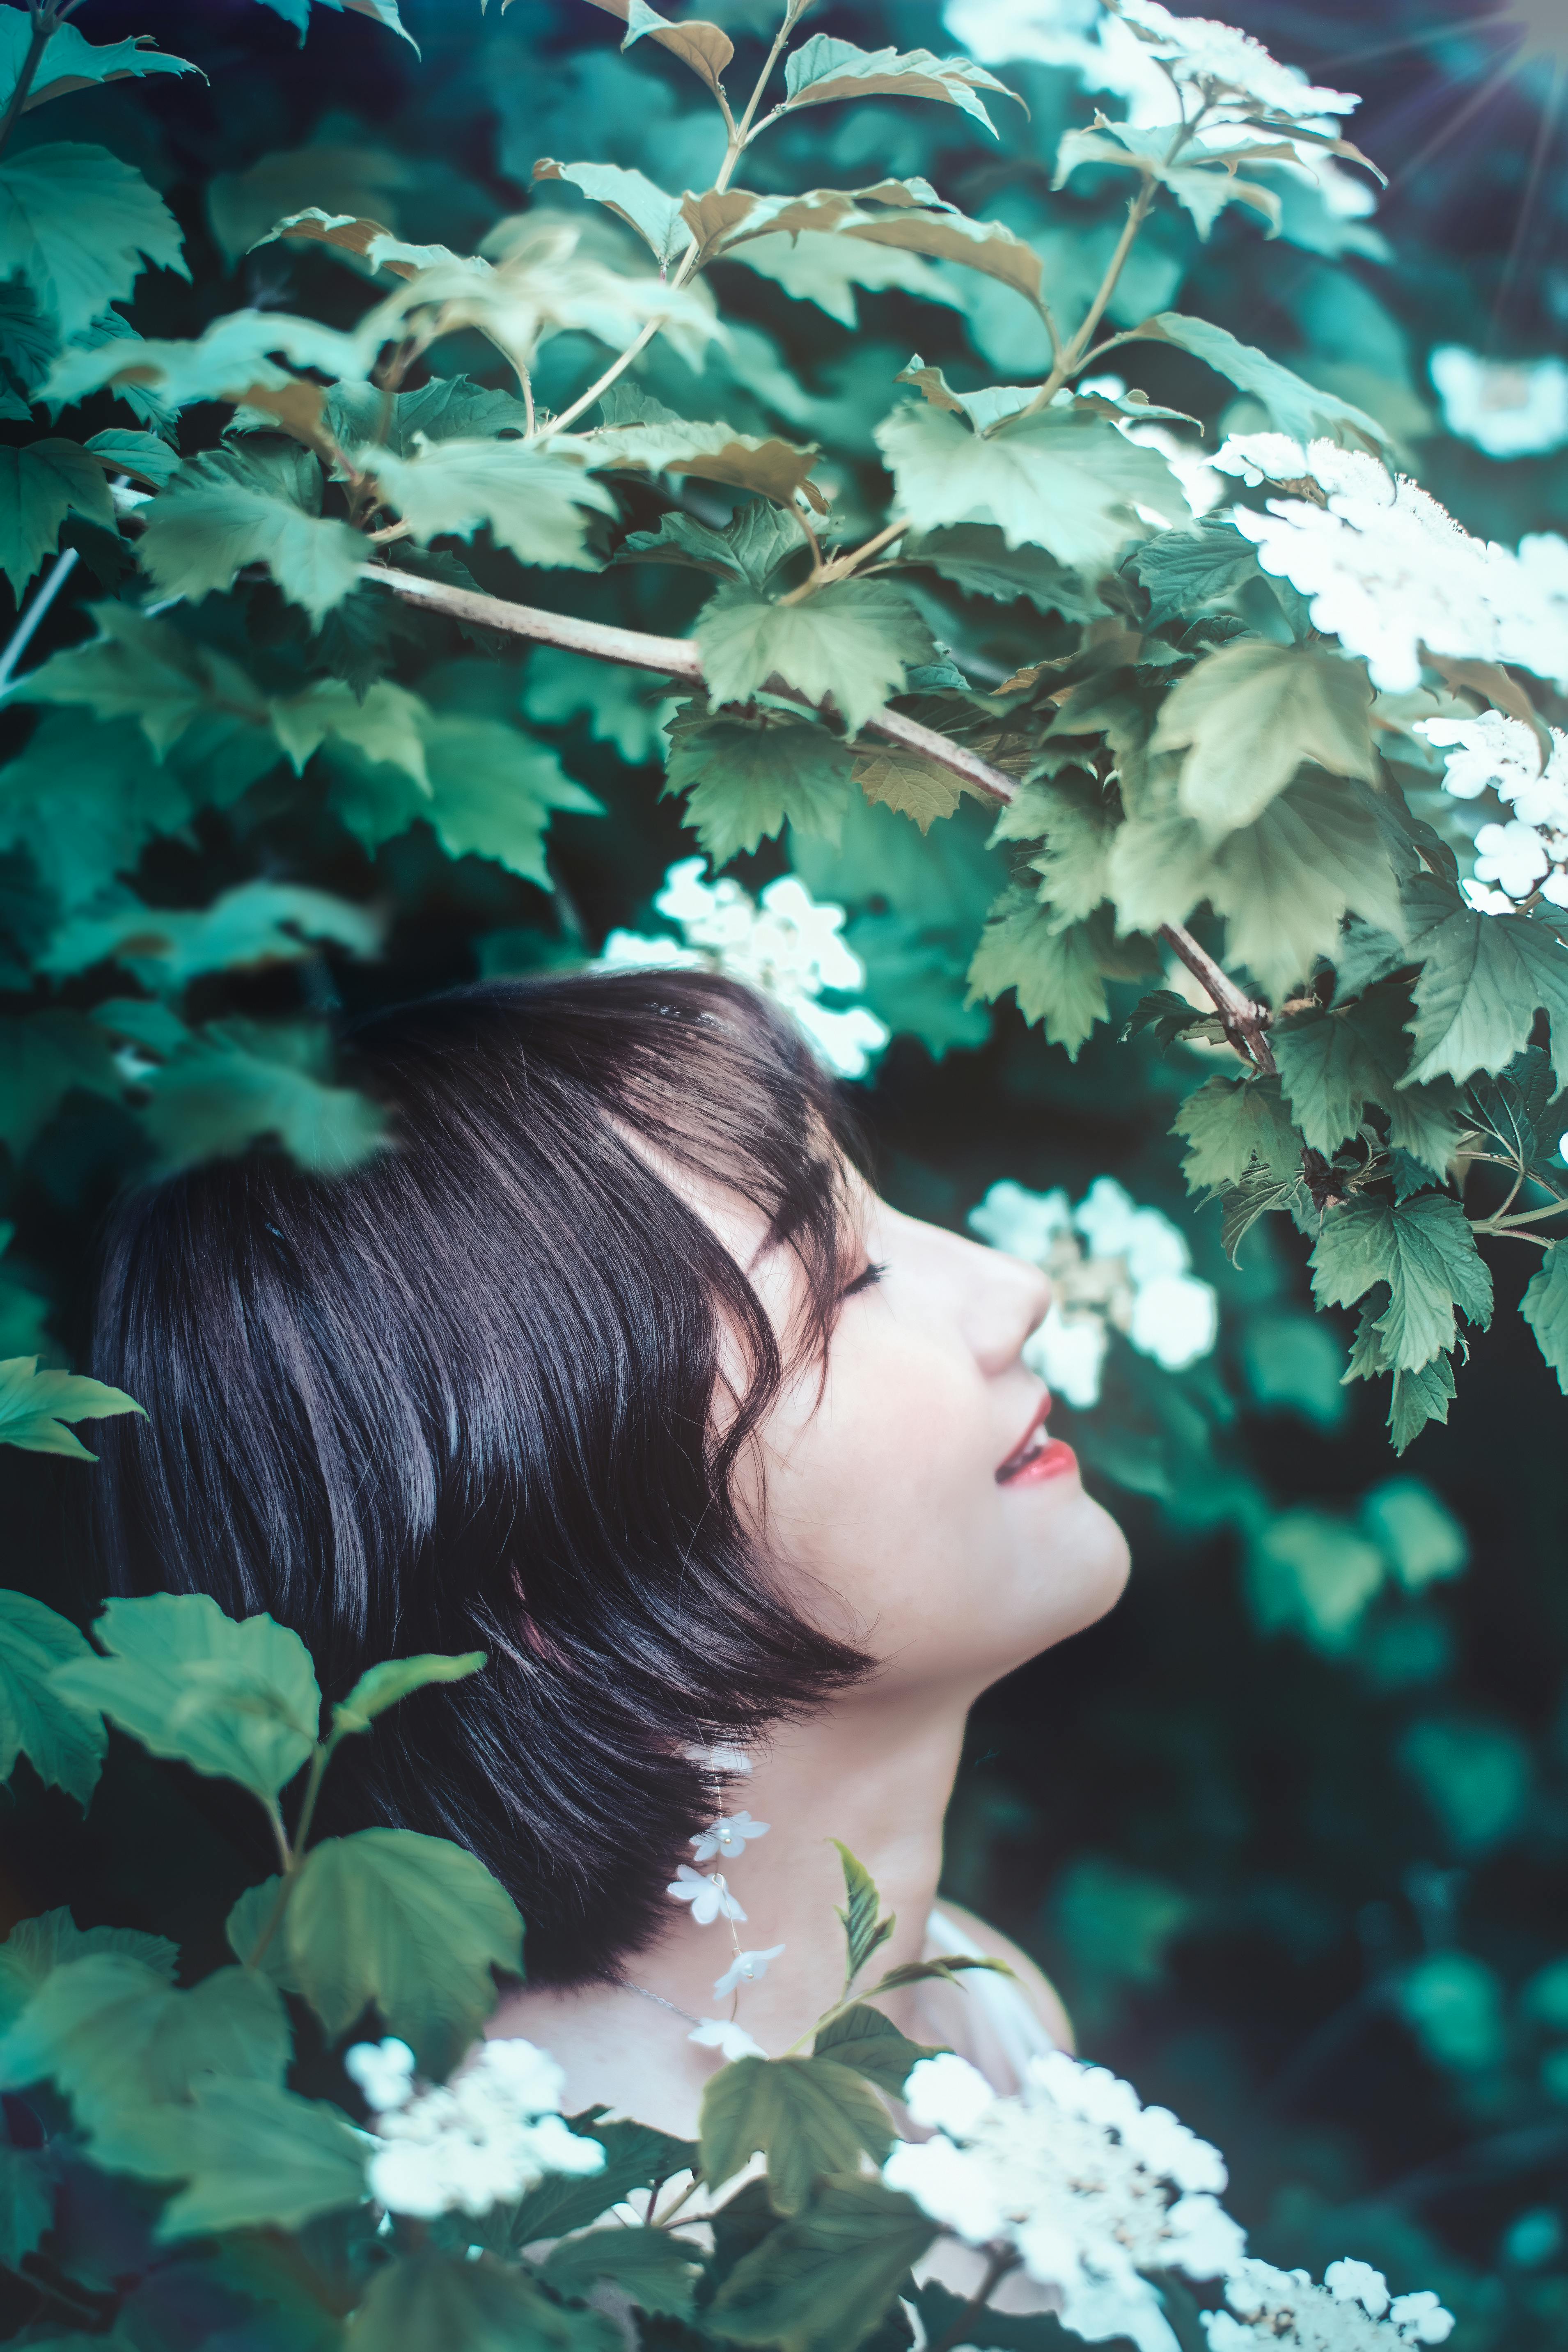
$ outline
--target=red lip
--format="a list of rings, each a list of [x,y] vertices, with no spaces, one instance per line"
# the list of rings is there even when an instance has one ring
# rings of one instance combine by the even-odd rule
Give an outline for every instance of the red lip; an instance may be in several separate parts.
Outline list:
[[[1054,1402],[1047,1391],[1039,1400],[1017,1444],[997,1467],[994,1475],[997,1484],[1012,1485],[1026,1475],[1031,1484],[1041,1460],[1055,1451],[1071,1452],[1052,1444],[1042,1447],[1037,1444]]]

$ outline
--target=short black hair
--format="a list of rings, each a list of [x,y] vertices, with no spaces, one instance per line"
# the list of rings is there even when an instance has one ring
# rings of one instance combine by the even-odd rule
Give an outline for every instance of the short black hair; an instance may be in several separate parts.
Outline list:
[[[106,1243],[92,1368],[145,1405],[148,1420],[109,1423],[94,1483],[95,1544],[112,1591],[206,1591],[236,1616],[266,1610],[306,1640],[329,1699],[384,1655],[484,1648],[484,1673],[411,1697],[341,1752],[329,1784],[330,1827],[390,1822],[454,1838],[479,1853],[524,1911],[530,1979],[557,1984],[613,1977],[670,1915],[664,1887],[711,1805],[691,1748],[752,1739],[868,1671],[869,1660],[812,1623],[783,1596],[733,1492],[735,1466],[784,1381],[826,1344],[855,1244],[844,1179],[854,1142],[841,1101],[793,1024],[743,987],[680,970],[483,984],[369,1017],[347,1039],[353,1078],[390,1111],[390,1146],[339,1178],[313,1177],[274,1150],[210,1162],[141,1190],[121,1204]],[[744,1271],[659,1168],[661,1161],[728,1186],[754,1204],[804,1271],[802,1328],[782,1343]],[[744,1365],[737,1398],[721,1391],[726,1343]]]

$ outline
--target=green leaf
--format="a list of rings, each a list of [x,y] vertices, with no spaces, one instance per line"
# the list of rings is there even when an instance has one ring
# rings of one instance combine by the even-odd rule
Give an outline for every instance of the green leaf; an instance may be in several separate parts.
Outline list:
[[[865,2076],[889,2097],[900,2097],[909,2074],[914,2063],[937,2054],[935,2049],[911,2042],[880,2011],[858,2001],[817,2032],[813,2043],[813,2055],[826,2056]]]
[[[1175,476],[1159,452],[1129,440],[1089,401],[1005,418],[988,435],[981,435],[952,410],[921,402],[898,406],[876,429],[876,439],[894,477],[898,509],[917,519],[923,533],[945,525],[982,522],[997,526],[1009,550],[1027,541],[1046,549],[1064,564],[1091,572],[1110,567],[1125,543],[1147,532],[1133,508],[1150,508],[1173,523],[1190,513]]]
[[[473,1854],[447,1841],[404,1830],[377,1828],[323,1841],[310,1849],[292,1889],[281,1932],[290,1969],[331,2037],[337,2038],[374,2002],[388,2032],[410,2042],[426,2073],[442,2076],[480,2032],[496,2002],[492,1969],[521,1973],[523,1928],[513,1901]]]
[[[1079,922],[1062,929],[1032,895],[1015,887],[1003,894],[987,922],[969,969],[970,998],[993,1002],[1009,987],[1015,988],[1020,1011],[1030,1024],[1043,1020],[1047,1042],[1063,1045],[1073,1060],[1098,1021],[1107,1017],[1108,1006],[1100,968],[1099,925]]]
[[[179,832],[192,814],[192,796],[178,773],[157,763],[138,730],[121,727],[110,730],[74,711],[46,716],[20,754],[0,770],[0,848],[25,849],[48,888],[68,909],[95,897],[113,876],[134,866],[147,840],[155,833]],[[10,1060],[13,1050],[32,1066],[35,1080],[59,1067],[68,1034],[90,1038],[89,1026],[79,1018],[51,1013],[4,1024],[0,1055]],[[119,1095],[124,1088],[97,1038],[75,1055],[82,1074],[74,1081]],[[11,1122],[12,1106],[0,1088],[0,1133]],[[23,1034],[50,1043],[38,1052],[20,1043]],[[96,1080],[88,1071],[94,1055],[101,1072]],[[29,1084],[25,1098],[36,1106],[37,1089]]]
[[[700,648],[710,698],[715,704],[747,701],[776,677],[816,705],[831,700],[851,736],[906,683],[906,666],[930,658],[931,640],[926,625],[900,591],[888,583],[850,581],[832,584],[797,604],[778,604],[740,585],[722,587],[700,615],[694,634]]]
[[[1258,571],[1255,548],[1226,516],[1206,515],[1187,526],[1156,535],[1135,552],[1131,566],[1151,598],[1147,626],[1153,631],[1179,614],[1187,617],[1216,609]]]
[[[533,165],[533,179],[566,182],[620,217],[641,236],[662,265],[679,259],[691,242],[691,232],[682,216],[680,199],[666,194],[639,171],[602,163],[564,164],[542,158]]]
[[[569,2118],[573,2131],[595,2139],[605,2148],[606,2161],[602,2171],[585,2176],[549,2175],[524,2197],[514,2216],[510,2234],[512,2247],[520,2249],[577,2231],[596,2221],[636,2190],[653,2188],[675,2174],[696,2168],[697,2145],[634,2122],[600,2120],[603,2109]]]
[[[691,422],[672,418],[605,425],[572,442],[595,470],[634,469],[713,480],[732,488],[757,492],[788,508],[802,492],[821,510],[826,502],[808,478],[819,453],[816,444],[803,446],[774,437],[741,433],[722,422]]]
[[[108,475],[125,473],[156,491],[164,488],[180,464],[178,454],[158,435],[149,432],[109,428],[95,434],[83,445]]]
[[[1163,704],[1151,747],[1153,752],[1186,749],[1177,787],[1179,804],[1215,836],[1254,822],[1307,761],[1335,773],[1372,781],[1375,772],[1370,720],[1373,693],[1363,663],[1347,661],[1327,647],[1283,646],[1249,638],[1210,654],[1175,685]]]
[[[198,601],[208,593],[226,592],[244,565],[258,563],[271,574],[284,596],[307,611],[317,624],[354,589],[368,551],[365,541],[345,522],[320,516],[321,476],[308,452],[279,447],[274,450],[228,447],[187,459],[153,506],[140,545],[140,560],[160,595]]]
[[[1446,1075],[1462,1082],[1478,1071],[1500,1072],[1528,1043],[1537,1010],[1548,1013],[1552,1066],[1559,1088],[1568,1083],[1568,952],[1552,924],[1525,915],[1486,916],[1468,909],[1439,885],[1425,881],[1410,891],[1414,954],[1421,959],[1422,970],[1415,986],[1414,1060],[1408,1081],[1426,1081]]]
[[[747,2056],[724,2066],[707,2084],[702,2099],[700,2140],[702,2177],[714,2190],[743,2168],[759,2151],[767,2158],[768,2194],[777,2210],[791,2215],[804,2207],[815,2181],[825,2175],[857,2170],[862,2151],[880,2166],[895,2137],[882,2101],[855,2072],[826,2058],[785,2058],[774,2061]]]
[[[611,2282],[637,2307],[651,2315],[689,2320],[693,2315],[693,2287],[699,2273],[697,2250],[657,2229],[615,2223],[557,2241],[543,2263],[544,2282],[556,2293],[569,2299],[581,2299],[601,2280]]]
[[[1379,420],[1345,399],[1300,377],[1255,346],[1246,344],[1207,320],[1167,310],[1145,321],[1133,331],[1139,338],[1173,343],[1188,352],[1263,404],[1275,429],[1303,445],[1321,436],[1346,446],[1360,443],[1380,457],[1392,446],[1390,436]]]
[[[1294,1019],[1275,1028],[1271,1038],[1286,1094],[1309,1145],[1329,1157],[1360,1127],[1366,1103],[1378,1104],[1389,1113],[1391,1141],[1417,1158],[1441,1182],[1461,1138],[1453,1099],[1447,1088],[1402,1087],[1410,1049],[1403,1023],[1409,1009],[1408,992],[1401,985],[1383,984],[1350,1005]]]
[[[844,1985],[847,1991],[873,1953],[892,1936],[897,1922],[892,1916],[881,1917],[879,1892],[868,1872],[843,1843],[836,1839],[832,1841],[839,1853],[845,1879],[846,1903],[837,1910],[845,1932],[847,1953]]]
[[[701,570],[763,591],[783,562],[807,544],[795,517],[768,503],[753,500],[739,505],[721,531],[678,509],[663,515],[657,531],[630,532],[616,552],[616,562],[660,562]]]
[[[552,810],[601,815],[602,803],[565,774],[557,751],[496,719],[439,712],[423,723],[430,786],[430,800],[416,803],[411,813],[427,821],[449,856],[486,856],[545,889],[553,888],[545,858],[545,837]],[[333,794],[352,829],[361,829],[341,791]]]
[[[72,1623],[26,1594],[0,1588],[0,1782],[9,1781],[19,1755],[25,1755],[45,1785],[60,1787],[85,1810],[96,1787],[108,1743],[101,1722],[85,1717],[53,1689],[50,1677],[57,1667],[91,1654],[88,1643]],[[4,1954],[0,1954],[0,2021],[5,2009]],[[0,1384],[11,1367],[0,1365]]]
[[[269,2082],[216,2078],[195,2083],[188,2104],[151,2106],[134,2126],[116,2134],[105,2161],[144,2179],[186,2183],[163,2210],[155,2235],[164,2242],[230,2231],[272,2228],[296,2231],[318,2215],[361,2204],[366,2198],[365,2164],[374,2142],[328,2103],[305,2099]]]
[[[1547,1249],[1541,1265],[1528,1284],[1521,1302],[1521,1312],[1534,1334],[1541,1354],[1556,1376],[1561,1391],[1568,1396],[1568,1245],[1559,1241]]]
[[[69,1703],[105,1716],[156,1755],[179,1760],[204,1775],[234,1780],[269,1804],[307,1761],[316,1742],[321,1700],[309,1652],[298,1635],[263,1613],[236,1622],[208,1594],[158,1594],[110,1601],[92,1629],[109,1655],[79,1660],[58,1670],[53,1685]]]
[[[203,400],[236,404],[273,393],[296,395],[300,416],[320,415],[324,403],[320,390],[277,363],[279,353],[298,368],[309,367],[332,377],[362,378],[368,355],[355,339],[311,320],[276,310],[240,310],[216,320],[195,340],[144,340],[136,336],[67,350],[58,357],[44,383],[40,396],[62,404],[74,404],[102,389],[129,383],[149,385],[174,410]]]
[[[424,2251],[376,2270],[342,2336],[346,2352],[622,2352],[626,2338],[620,2327],[603,2314],[554,2305],[530,2275],[485,2257],[475,2261]]]
[[[1053,188],[1059,191],[1081,164],[1109,165],[1141,172],[1146,180],[1163,185],[1189,213],[1201,238],[1206,241],[1220,213],[1228,204],[1240,203],[1265,215],[1271,235],[1279,233],[1282,202],[1274,190],[1238,177],[1237,163],[1256,164],[1268,158],[1295,158],[1295,149],[1284,142],[1206,151],[1189,146],[1182,161],[1167,160],[1184,136],[1183,125],[1135,126],[1129,122],[1100,123],[1091,128],[1070,130],[1060,142]]]
[[[333,1737],[367,1731],[374,1718],[419,1688],[462,1680],[485,1667],[487,1653],[474,1651],[458,1654],[424,1654],[383,1662],[362,1674],[344,1700],[333,1709],[331,1727]]]
[[[595,570],[600,561],[590,550],[585,538],[589,512],[616,513],[615,496],[584,469],[591,444],[558,440],[544,447],[515,441],[458,438],[427,444],[405,460],[387,449],[373,447],[363,452],[363,464],[374,473],[384,493],[422,546],[441,534],[467,538],[484,527],[525,563]]]
[[[178,1963],[178,1948],[165,1938],[132,1929],[107,1927],[79,1929],[64,1907],[18,1922],[0,1948],[0,2034],[8,2031],[55,1969],[96,1954],[111,1953],[132,1958],[172,1984]]]
[[[925,835],[933,823],[952,816],[966,785],[951,769],[900,744],[867,742],[856,754],[851,773],[869,803],[884,805],[910,819]]]
[[[171,211],[138,172],[100,146],[61,142],[28,148],[0,160],[0,278],[21,273],[64,339],[86,329],[112,304],[129,296],[143,266],[152,265],[190,276],[182,256],[182,235]]]
[[[252,1024],[236,1020],[195,1032],[160,1066],[149,1068],[138,1080],[150,1097],[141,1119],[165,1171],[208,1158],[237,1155],[259,1140],[275,1139],[300,1167],[323,1174],[341,1173],[386,1146],[386,1118],[382,1109],[354,1090],[325,1083],[329,1042],[321,1029]]]
[[[962,311],[966,304],[961,285],[947,278],[917,253],[850,234],[805,229],[793,235],[782,230],[741,239],[716,257],[722,261],[741,264],[775,283],[792,299],[812,301],[827,315],[853,331],[860,325],[856,289],[880,290],[891,289]]]
[[[962,2341],[975,2352],[1073,2352],[1073,2338],[1052,2314],[1013,2314],[987,2306],[971,2318],[966,2312],[964,2298],[932,2279],[921,2283],[912,2300],[921,2320],[927,2343],[940,2342],[948,2332],[962,2322]]]
[[[260,881],[241,885],[199,910],[153,909],[133,899],[102,916],[84,912],[55,931],[37,968],[54,975],[74,974],[107,960],[120,962],[152,991],[176,995],[202,973],[294,961],[319,952],[319,943],[329,940],[353,955],[367,959],[380,949],[383,927],[379,917],[325,893],[291,885]]]
[[[334,439],[345,449],[357,451],[370,445],[385,446],[402,458],[416,457],[423,443],[526,432],[528,417],[526,404],[511,393],[474,383],[465,374],[453,377],[435,377],[414,391],[396,394],[388,411],[383,392],[373,383],[345,382],[334,385],[327,394],[324,420]]]
[[[1386,1346],[1389,1362],[1398,1370],[1418,1371],[1456,1343],[1456,1307],[1485,1328],[1492,1306],[1491,1276],[1476,1246],[1473,1232],[1458,1202],[1444,1193],[1426,1192],[1395,1205],[1363,1197],[1328,1211],[1312,1256],[1314,1295],[1321,1305],[1352,1306],[1378,1283],[1388,1283],[1391,1300],[1372,1326]]]
[[[978,93],[984,89],[1016,100],[1016,94],[969,58],[942,60],[922,48],[901,54],[889,47],[868,52],[847,41],[818,33],[792,51],[786,60],[784,111],[811,105],[881,95],[935,100],[957,106],[996,135],[992,119]]]
[[[963,524],[941,530],[911,532],[900,542],[900,561],[928,566],[965,593],[1007,602],[1025,599],[1042,614],[1058,613],[1068,620],[1088,620],[1099,610],[1097,601],[1086,594],[1078,576],[1040,549],[1025,544],[1010,548],[1003,530],[996,524]]]
[[[43,2151],[0,2142],[0,2267],[18,2271],[26,2258],[37,2252],[43,2237],[53,2222],[55,2205],[55,2183]]]
[[[1005,284],[1037,306],[1042,289],[1042,259],[1035,247],[998,220],[973,221],[942,200],[924,179],[890,179],[857,190],[816,189],[797,195],[767,196],[737,188],[685,198],[682,214],[710,258],[746,259],[742,247],[753,239],[818,238],[826,235],[953,263]]]
[[[1040,849],[1028,861],[1028,869],[1042,877],[1038,896],[1051,907],[1057,926],[1088,919],[1106,899],[1109,885],[1108,856],[1116,828],[1117,814],[1099,785],[1078,770],[1067,770],[1054,782],[1028,785],[998,822],[994,839],[1037,836]]]
[[[1291,1629],[1328,1655],[1341,1654],[1351,1647],[1366,1611],[1384,1583],[1385,1561],[1382,1550],[1339,1517],[1319,1509],[1300,1508],[1278,1514],[1264,1525],[1253,1541],[1247,1565],[1247,1593],[1254,1620],[1263,1633]]]
[[[116,1100],[124,1093],[124,1084],[100,1033],[76,1013],[58,1012],[0,1019],[0,1138],[15,1160],[20,1160],[48,1125],[69,1095],[78,1088]]]
[[[734,2266],[710,2308],[715,2331],[730,2341],[780,2345],[785,2352],[842,2352],[859,2344],[893,2303],[914,2263],[923,2256],[938,2233],[937,2226],[910,2200],[874,2179],[850,2177],[823,2181],[805,2211],[769,2236]]]
[[[148,35],[110,43],[90,44],[72,23],[58,24],[47,37],[22,112],[81,89],[126,79],[159,74],[181,75],[199,70],[185,60],[157,51]],[[29,17],[19,10],[0,19],[0,107],[13,96],[29,47],[32,26]]]
[[[1281,1096],[1279,1081],[1268,1078],[1232,1078],[1215,1076],[1184,1098],[1170,1130],[1186,1139],[1190,1147],[1182,1165],[1189,1191],[1215,1190],[1238,1182],[1255,1161],[1275,1180],[1290,1181],[1300,1172],[1300,1144]]]
[[[64,1425],[68,1423],[112,1417],[130,1412],[145,1417],[143,1408],[122,1391],[91,1379],[55,1370],[37,1370],[36,1358],[26,1357],[0,1361],[0,1442],[24,1449],[89,1460],[97,1459]]]
[[[836,842],[839,835],[854,759],[845,743],[821,725],[762,709],[752,717],[686,717],[702,707],[689,704],[671,727],[665,793],[687,795],[686,818],[718,868],[739,853],[754,851],[762,838],[776,836],[785,821]]]
[[[18,448],[0,449],[0,565],[19,602],[25,586],[57,545],[59,530],[68,514],[77,513],[113,532],[117,527],[113,503],[102,470],[77,443],[63,439],[44,439]]]
[[[1413,1371],[1402,1370],[1394,1371],[1388,1423],[1396,1454],[1402,1454],[1431,1419],[1446,1425],[1448,1406],[1457,1393],[1451,1361],[1442,1353],[1430,1363]]]
[[[1419,1480],[1405,1477],[1387,1481],[1363,1499],[1359,1516],[1362,1527],[1384,1551],[1399,1583],[1408,1591],[1422,1592],[1431,1584],[1460,1573],[1470,1560],[1470,1543],[1465,1529],[1439,1497]]]
[[[578,717],[587,717],[593,740],[613,743],[619,757],[629,765],[640,766],[662,751],[661,730],[676,709],[664,687],[638,671],[553,646],[540,646],[530,654],[521,704],[529,719],[548,726],[565,726]]]

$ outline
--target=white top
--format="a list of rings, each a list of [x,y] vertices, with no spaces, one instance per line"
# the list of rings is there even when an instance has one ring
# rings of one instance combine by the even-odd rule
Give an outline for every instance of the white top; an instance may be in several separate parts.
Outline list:
[[[1029,2060],[1052,2052],[1058,2046],[1016,1979],[988,1969],[966,1972],[961,1979],[974,2004],[977,2050],[972,2058],[1000,2093],[1012,2093],[1022,2084]],[[990,1958],[972,1935],[939,1907],[929,1914],[923,1958],[931,1958],[948,1955],[976,1958]],[[1012,2079],[998,2080],[1005,2070]]]

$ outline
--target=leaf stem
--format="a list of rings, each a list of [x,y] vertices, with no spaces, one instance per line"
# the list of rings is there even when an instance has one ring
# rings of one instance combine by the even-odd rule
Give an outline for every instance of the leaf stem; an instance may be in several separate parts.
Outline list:
[[[929,2347],[929,2352],[955,2352],[955,2347],[967,2342],[973,2324],[985,2309],[991,2294],[1002,2278],[1019,2266],[1021,2258],[1012,2247],[994,2247],[990,2252],[984,2274],[979,2286],[941,2336]]]
[[[78,550],[70,547],[59,552],[52,567],[20,617],[0,656],[0,690],[8,684],[21,657],[48,610],[78,562]]]
[[[1543,1206],[1510,1216],[1505,1213],[1509,1202],[1491,1217],[1479,1222],[1476,1230],[1493,1234],[1504,1234],[1568,1211],[1568,1199],[1555,1198]]]
[[[0,152],[4,152],[17,121],[26,108],[39,65],[60,18],[55,6],[33,7],[31,37],[16,83],[0,118]]]
[[[295,1838],[290,1847],[276,1804],[268,1808],[283,1864],[275,1901],[245,1965],[256,1969],[281,1925],[294,1885],[304,1860],[311,1824],[324,1775],[337,1744],[336,1735],[314,1747]]]

